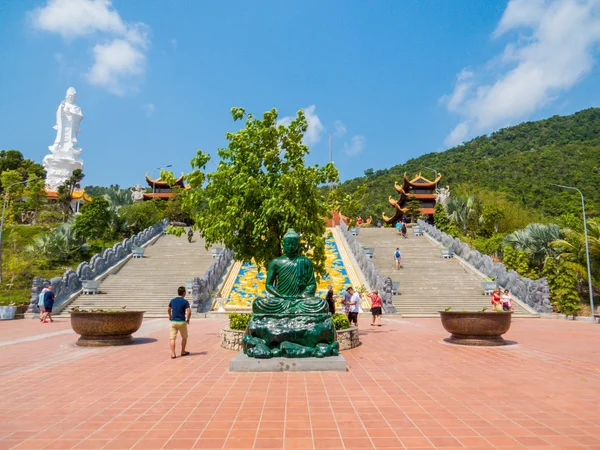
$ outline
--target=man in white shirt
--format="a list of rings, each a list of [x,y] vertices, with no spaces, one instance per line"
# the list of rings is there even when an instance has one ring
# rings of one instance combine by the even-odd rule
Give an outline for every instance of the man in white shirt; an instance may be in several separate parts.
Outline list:
[[[348,317],[350,324],[354,323],[354,325],[358,327],[358,314],[360,310],[360,296],[353,288],[349,288],[348,291],[352,296],[349,303],[350,309],[348,315]]]

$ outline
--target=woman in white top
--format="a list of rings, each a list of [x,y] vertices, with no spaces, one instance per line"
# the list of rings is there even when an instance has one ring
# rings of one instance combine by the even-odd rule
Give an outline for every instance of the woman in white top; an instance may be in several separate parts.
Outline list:
[[[503,311],[513,311],[513,307],[511,297],[508,289],[505,289],[503,294],[501,297],[502,307]]]

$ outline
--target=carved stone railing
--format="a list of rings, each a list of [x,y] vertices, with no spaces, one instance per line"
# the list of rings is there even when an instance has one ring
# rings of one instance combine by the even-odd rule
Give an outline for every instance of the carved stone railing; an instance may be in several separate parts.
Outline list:
[[[60,312],[63,304],[75,294],[82,289],[82,280],[94,280],[100,277],[131,254],[134,247],[140,247],[158,235],[163,233],[167,224],[166,219],[121,242],[99,253],[95,254],[89,261],[80,263],[75,271],[68,269],[62,277],[55,277],[50,280],[38,277],[34,277],[31,291],[32,293],[29,311],[39,313],[38,301],[41,290],[51,284],[54,288],[55,298],[54,309]]]
[[[364,251],[361,245],[349,229],[344,221],[341,219],[339,227],[356,261],[366,280],[372,289],[377,289],[382,299],[383,308],[386,313],[397,313],[396,309],[392,302],[392,281],[389,277],[384,278],[377,269],[371,259]]]
[[[520,276],[516,271],[507,269],[503,264],[494,262],[490,256],[482,254],[457,238],[452,237],[433,226],[419,219],[419,224],[428,235],[443,246],[452,248],[453,252],[475,269],[488,277],[495,278],[499,287],[507,289],[517,298],[536,311],[542,313],[551,313],[550,293],[548,283],[546,278],[535,280]]]
[[[226,269],[232,261],[233,253],[230,249],[224,249],[221,253],[216,256],[215,260],[207,270],[204,275],[193,280],[192,289],[193,301],[192,310],[202,313],[210,311],[213,303],[212,299],[212,295],[218,286],[221,279]]]

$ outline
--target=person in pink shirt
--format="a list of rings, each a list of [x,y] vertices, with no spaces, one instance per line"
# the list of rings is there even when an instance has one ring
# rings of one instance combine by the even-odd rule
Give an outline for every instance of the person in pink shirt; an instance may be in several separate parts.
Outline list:
[[[377,326],[382,326],[381,322],[382,312],[382,300],[380,296],[379,297],[378,292],[379,291],[375,290],[369,294],[371,301],[371,311],[373,319],[371,326],[376,326],[376,321],[378,322]]]

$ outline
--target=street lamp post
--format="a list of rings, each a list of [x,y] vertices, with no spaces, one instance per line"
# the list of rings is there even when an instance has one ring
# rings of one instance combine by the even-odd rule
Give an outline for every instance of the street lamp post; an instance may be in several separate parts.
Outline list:
[[[592,317],[594,313],[594,302],[592,281],[590,257],[589,248],[587,228],[586,212],[585,207],[585,202],[583,193],[577,188],[570,186],[555,184],[550,184],[561,188],[575,190],[580,194],[582,203],[583,215],[583,221],[585,241],[586,253],[587,268],[588,276],[589,292],[591,311]]]
[[[431,170],[435,173],[435,180],[437,180],[437,178],[438,174],[437,170],[426,166],[422,166],[425,168]],[[438,192],[437,181],[435,183],[435,190],[437,194]]]
[[[8,194],[10,188],[19,184],[23,184],[28,183],[32,181],[35,181],[39,178],[35,178],[27,180],[11,184],[5,189],[4,196],[2,212],[0,223],[0,282],[3,282],[2,275],[2,236],[4,224],[5,210],[7,202],[7,198]]]
[[[154,169],[158,171],[159,175],[160,173],[160,171],[164,169],[172,167],[172,165],[170,164],[163,167],[158,167]],[[153,181],[153,197],[152,197],[154,200],[155,192],[155,182],[156,178],[154,178]]]

